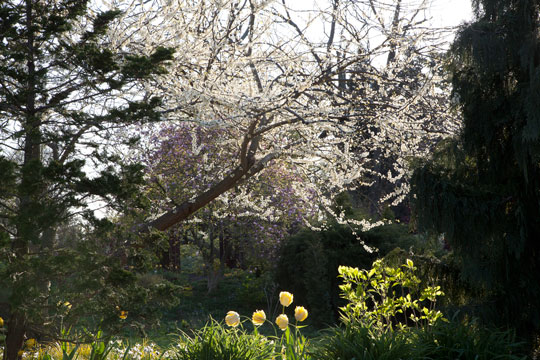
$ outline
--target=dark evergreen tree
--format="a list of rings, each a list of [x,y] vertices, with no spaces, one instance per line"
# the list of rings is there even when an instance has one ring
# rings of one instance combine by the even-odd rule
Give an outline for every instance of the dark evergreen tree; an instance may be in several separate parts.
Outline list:
[[[104,326],[118,319],[118,312],[133,304],[144,304],[146,291],[140,291],[139,277],[126,269],[141,267],[143,254],[130,247],[122,249],[117,245],[126,242],[121,229],[105,221],[98,221],[88,207],[87,199],[98,198],[118,211],[143,206],[137,194],[137,185],[143,181],[140,165],[125,164],[103,145],[117,128],[159,120],[158,107],[161,101],[146,94],[141,83],[164,71],[164,63],[172,58],[172,49],[156,48],[149,54],[136,53],[124,48],[113,48],[107,37],[107,29],[122,13],[116,10],[101,12],[97,9],[90,10],[87,0],[5,0],[0,3],[0,291],[8,306],[0,311],[7,320],[7,334],[4,359],[15,360],[26,336],[58,334],[57,320],[79,319],[81,323],[92,320],[91,314]],[[127,141],[124,148],[128,150],[131,141]]]
[[[460,138],[443,145],[431,162],[415,172],[413,189],[418,222],[421,228],[443,233],[455,255],[464,278],[481,290],[484,311],[488,308],[493,318],[503,325],[515,326],[523,335],[531,336],[538,331],[540,324],[540,179],[540,0],[475,0],[476,21],[461,28],[451,49],[452,65],[451,70],[455,96],[463,111],[464,125]]]

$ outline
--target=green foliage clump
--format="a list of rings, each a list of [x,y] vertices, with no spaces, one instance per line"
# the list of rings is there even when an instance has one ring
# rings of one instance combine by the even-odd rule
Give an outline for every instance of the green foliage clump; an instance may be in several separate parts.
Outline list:
[[[452,312],[457,311],[466,312],[467,306],[470,306],[473,299],[473,289],[460,276],[460,271],[452,252],[444,249],[444,243],[441,238],[437,238],[425,236],[411,249],[414,251],[406,251],[398,247],[387,253],[384,257],[384,263],[388,266],[398,267],[408,259],[413,260],[416,268],[415,274],[421,282],[419,287],[425,287],[435,283],[441,286],[444,290],[445,296],[439,299],[437,303],[440,308]]]
[[[432,326],[440,319],[444,320],[442,313],[434,308],[438,297],[444,295],[439,286],[429,286],[423,289],[419,287],[421,281],[414,273],[416,268],[411,260],[407,259],[406,264],[397,268],[385,266],[382,260],[376,260],[370,270],[363,270],[344,266],[340,266],[338,271],[345,284],[339,286],[343,292],[342,297],[349,302],[342,309],[342,320],[346,323],[358,323],[365,327],[370,328],[380,333],[391,331],[396,327],[403,329],[410,324],[418,326]]]
[[[453,320],[447,323],[443,322],[439,322],[427,331],[413,331],[412,336],[411,359],[467,359],[490,360],[494,359],[509,360],[526,359],[524,352],[523,342],[518,341],[512,331],[503,331],[491,328],[486,328],[481,326],[474,322]]]
[[[331,328],[326,331],[324,337],[321,338],[318,346],[314,351],[313,358],[320,360],[344,360],[348,359],[365,360],[381,360],[410,359],[406,357],[411,351],[411,344],[409,344],[403,334],[398,332],[390,332],[374,336],[369,328],[353,326]]]
[[[227,329],[215,321],[212,321],[201,329],[197,331],[191,336],[185,334],[181,340],[181,344],[175,353],[176,359],[181,360],[266,360],[273,359],[274,351],[274,343],[263,335],[255,334],[249,334],[242,330],[234,329]]]
[[[302,230],[297,234],[288,239],[283,246],[276,271],[276,279],[281,288],[287,289],[293,292],[299,301],[307,305],[312,311],[315,321],[321,323],[333,323],[339,300],[339,293],[337,279],[337,269],[340,263],[359,266],[370,263],[373,259],[373,255],[365,251],[351,231],[343,226],[335,225],[325,231],[319,232],[307,230]]]
[[[396,359],[411,360],[441,359],[472,360],[490,360],[494,359],[507,360],[523,360],[527,358],[524,354],[523,343],[517,341],[512,332],[479,327],[478,325],[459,321],[451,321],[447,322],[438,322],[428,330],[424,329],[410,329],[406,331],[393,331],[376,335],[368,328],[361,326],[348,326],[331,328],[320,338],[318,346],[313,350],[313,358],[320,360],[344,360],[348,359],[365,360],[392,360]]]

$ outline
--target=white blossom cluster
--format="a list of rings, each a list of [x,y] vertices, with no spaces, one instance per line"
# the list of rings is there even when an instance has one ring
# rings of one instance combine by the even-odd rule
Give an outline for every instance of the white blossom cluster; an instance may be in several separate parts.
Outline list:
[[[423,15],[428,1],[336,1],[320,4],[318,9],[291,9],[286,1],[234,0],[209,1],[187,0],[158,0],[144,1],[115,0],[102,2],[106,5],[123,9],[125,13],[109,34],[110,47],[149,54],[158,46],[173,47],[176,53],[167,73],[146,84],[147,89],[164,98],[163,117],[175,123],[194,122],[200,126],[224,129],[223,138],[216,139],[230,160],[217,164],[206,157],[205,180],[212,185],[218,174],[224,177],[236,168],[244,166],[263,166],[277,159],[288,164],[313,185],[295,189],[306,198],[313,199],[327,211],[334,195],[346,189],[368,188],[384,181],[391,187],[379,201],[395,205],[407,197],[411,158],[428,156],[437,140],[460,131],[459,120],[451,108],[448,85],[441,76],[444,62],[441,56],[444,34],[423,25],[427,22]],[[235,196],[242,201],[250,201],[252,211],[270,217],[264,197],[257,203],[240,189]],[[193,193],[186,201],[196,202],[199,194]],[[227,202],[231,195],[221,194],[220,201]],[[203,145],[194,141],[194,150]],[[247,172],[245,178],[257,175]]]

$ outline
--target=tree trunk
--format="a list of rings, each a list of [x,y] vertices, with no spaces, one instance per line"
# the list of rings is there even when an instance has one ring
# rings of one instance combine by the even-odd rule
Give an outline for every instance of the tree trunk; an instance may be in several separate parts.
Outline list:
[[[209,234],[209,241],[210,253],[208,265],[208,280],[207,289],[209,294],[213,292],[217,287],[220,281],[223,276],[223,264],[218,255],[216,258],[216,252],[215,243],[216,237],[215,228],[211,224]]]
[[[387,66],[394,62],[396,57],[396,48],[397,46],[395,38],[400,35],[398,34],[400,29],[398,29],[400,21],[399,20],[400,13],[401,3],[402,0],[398,0],[396,6],[394,13],[394,16],[392,24],[391,33],[392,35],[390,43],[390,50],[387,59]]]
[[[33,0],[26,0],[25,4],[26,26],[28,32],[27,39],[27,53],[26,63],[28,75],[26,86],[26,121],[24,125],[24,153],[23,168],[20,189],[20,195],[19,215],[21,219],[17,225],[17,233],[12,243],[12,250],[16,257],[16,261],[20,261],[29,251],[28,244],[39,239],[40,230],[36,224],[36,220],[32,210],[36,202],[39,202],[41,189],[40,180],[33,171],[34,167],[41,164],[41,120],[36,111],[36,72],[33,24]],[[10,310],[11,315],[9,320],[4,353],[4,360],[15,360],[20,358],[19,353],[23,346],[27,320],[23,311],[12,306]]]
[[[230,173],[222,178],[218,183],[193,199],[185,201],[154,220],[137,225],[133,230],[139,233],[144,233],[154,229],[163,231],[185,220],[191,215],[221,195],[264,169],[267,164],[278,156],[278,153],[267,154],[263,159],[255,160],[253,153],[246,161],[244,165],[239,166]]]
[[[19,358],[18,351],[23,348],[24,337],[26,329],[25,319],[24,315],[18,312],[14,312],[9,319],[8,328],[6,339],[6,345],[3,358],[5,360],[15,360]]]

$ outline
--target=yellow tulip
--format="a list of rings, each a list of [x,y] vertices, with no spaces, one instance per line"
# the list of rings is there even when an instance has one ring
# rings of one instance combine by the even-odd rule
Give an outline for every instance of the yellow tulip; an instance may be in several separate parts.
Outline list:
[[[124,320],[126,319],[128,315],[128,311],[121,310],[119,315],[118,315],[120,319]]]
[[[276,319],[276,323],[281,330],[286,330],[288,326],[289,320],[288,322],[288,317],[284,314],[280,314]]]
[[[253,313],[252,320],[252,321],[254,325],[259,326],[263,324],[265,322],[266,318],[265,312],[262,310],[257,310]]]
[[[4,321],[2,317],[0,317],[0,328],[4,326]]]
[[[301,306],[297,306],[295,309],[295,316],[296,320],[301,322],[305,320],[308,316],[308,312],[305,308]]]
[[[228,326],[235,327],[239,325],[240,321],[240,316],[237,312],[231,311],[229,311],[226,316],[225,319],[225,321]]]
[[[293,301],[293,294],[285,291],[284,292],[280,292],[279,299],[280,297],[280,302],[283,306],[288,307]]]
[[[31,348],[35,347],[37,342],[36,341],[34,338],[32,338],[28,339],[25,343],[25,344],[27,348]]]

